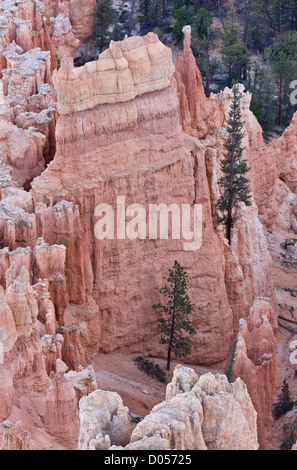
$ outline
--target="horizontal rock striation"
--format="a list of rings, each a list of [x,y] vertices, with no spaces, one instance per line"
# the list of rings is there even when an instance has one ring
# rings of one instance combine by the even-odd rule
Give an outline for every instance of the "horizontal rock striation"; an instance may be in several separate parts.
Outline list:
[[[175,88],[169,85],[173,67],[169,62],[171,54],[168,50],[161,54],[169,60],[163,65],[147,66],[148,49],[155,60],[164,49],[153,34],[144,39],[125,40],[116,47],[125,54],[130,43],[138,45],[138,49],[133,49],[133,56],[143,55],[143,61],[137,59],[131,73],[139,80],[138,89],[144,94],[124,103],[91,105],[91,109],[60,116],[56,132],[57,154],[47,170],[33,184],[34,199],[42,201],[53,199],[53,203],[58,202],[57,193],[78,206],[83,230],[79,244],[85,254],[79,265],[88,276],[89,294],[93,296],[100,310],[101,335],[99,343],[100,350],[106,352],[121,348],[131,351],[161,352],[157,336],[157,324],[151,307],[154,302],[159,300],[157,289],[161,284],[164,273],[177,258],[186,268],[189,273],[192,287],[191,294],[196,306],[194,320],[198,330],[191,360],[206,363],[218,362],[226,356],[232,337],[232,322],[224,282],[223,259],[216,256],[221,249],[221,244],[212,226],[208,184],[203,153],[195,139],[184,135],[179,125],[178,104]],[[94,235],[94,210],[99,203],[108,203],[114,205],[119,195],[126,197],[127,205],[136,202],[147,207],[151,203],[203,204],[204,223],[203,246],[198,252],[184,252],[182,241],[169,242],[162,240],[132,241],[128,240],[98,241]],[[66,261],[66,270],[72,274],[68,289],[82,284],[78,277],[78,270],[73,268],[78,256],[74,256]],[[75,81],[67,80],[65,75],[62,87],[67,84],[70,94],[75,93]],[[165,77],[163,82],[149,81],[152,77],[158,78],[160,73]],[[64,240],[69,256],[72,251],[68,241]],[[64,96],[58,81],[58,96]],[[77,72],[72,69],[67,71],[69,77]],[[155,82],[164,89],[155,91]],[[89,73],[90,80],[97,74]],[[45,241],[52,243],[44,233]],[[215,352],[210,344],[216,344]],[[57,77],[64,73],[62,68]],[[125,278],[119,275],[125,271]],[[82,294],[81,301],[86,302]]]
[[[109,104],[129,101],[142,94],[166,88],[170,83],[174,72],[171,51],[160,42],[153,32],[144,37],[133,37],[127,38],[120,42],[111,41],[109,48],[100,55],[98,61],[90,62],[79,68],[74,68],[72,60],[68,58],[63,59],[58,73],[55,79],[58,95],[58,110],[60,114],[65,115],[76,112],[93,109],[100,104]]]

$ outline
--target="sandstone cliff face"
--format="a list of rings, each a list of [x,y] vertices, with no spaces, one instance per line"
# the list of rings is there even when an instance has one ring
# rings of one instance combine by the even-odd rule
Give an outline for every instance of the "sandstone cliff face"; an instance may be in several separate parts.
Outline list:
[[[88,38],[93,33],[95,22],[96,4],[96,0],[44,0],[46,9],[45,12],[48,18],[56,17],[59,15],[63,15],[70,20],[73,30],[74,36],[81,42]]]
[[[75,246],[79,246],[84,254],[74,269],[78,255],[72,256],[71,240],[64,237],[63,243],[67,248],[66,272],[69,272],[69,287],[73,292],[70,297],[74,303],[86,303],[86,289],[94,298],[100,310],[101,325],[100,350],[106,352],[121,348],[133,351],[158,351],[157,328],[151,307],[154,300],[158,301],[158,294],[155,288],[161,285],[164,272],[177,259],[185,266],[190,276],[192,288],[192,297],[197,307],[195,314],[195,324],[199,326],[191,360],[206,363],[217,362],[225,357],[231,341],[232,323],[224,282],[223,258],[216,255],[221,249],[220,242],[212,227],[209,191],[203,154],[198,143],[194,139],[183,134],[178,121],[178,102],[175,89],[169,85],[172,73],[171,54],[158,41],[155,35],[151,34],[145,39],[128,39],[111,47],[88,72],[89,80],[97,76],[96,67],[104,67],[106,61],[114,67],[114,59],[105,59],[119,50],[119,60],[124,60],[126,71],[133,80],[136,92],[144,94],[124,103],[96,105],[102,100],[106,101],[105,93],[89,103],[90,109],[61,115],[58,121],[56,136],[58,149],[55,159],[41,177],[34,181],[33,190],[34,199],[38,201],[52,200],[57,203],[57,194],[78,206],[82,229],[79,240],[74,240]],[[151,202],[158,203],[203,204],[204,224],[204,242],[200,251],[189,253],[183,251],[182,241],[173,241],[169,250],[166,240],[132,241],[128,240],[100,241],[94,238],[94,211],[97,204],[105,202],[114,206],[119,195],[126,197],[126,205],[136,201],[147,208]],[[88,86],[75,89],[77,70],[65,68],[63,63],[56,80],[61,113],[83,108],[87,105],[85,90]],[[75,107],[66,108],[64,104],[73,92],[77,95]],[[122,101],[121,89],[114,89],[113,100]],[[42,235],[48,243],[53,243],[52,234],[45,230]],[[86,66],[77,72],[84,77],[88,70]],[[131,60],[141,54],[144,58],[143,62]],[[118,71],[112,70],[105,75],[112,77]],[[152,60],[149,66],[147,60],[148,49]],[[80,286],[81,294],[77,295],[76,286]],[[120,272],[126,272],[125,277],[121,279]],[[113,80],[106,79],[109,87]],[[67,86],[71,93],[64,93]],[[210,345],[216,344],[215,352]],[[46,216],[46,225],[51,220]],[[88,95],[94,92],[87,90]],[[157,59],[162,57],[162,63]]]
[[[55,91],[52,85],[53,51],[44,21],[41,1],[8,1],[2,2],[3,21],[0,103],[0,150],[5,157],[0,160],[0,338],[4,346],[4,364],[0,365],[0,420],[7,420],[17,408],[17,414],[24,412],[29,422],[47,429],[52,436],[70,448],[76,446],[78,432],[77,401],[97,388],[92,371],[80,370],[99,351],[105,353],[116,350],[163,355],[152,305],[160,300],[157,288],[163,284],[163,276],[177,259],[187,270],[191,287],[191,299],[195,305],[194,322],[197,332],[189,362],[206,365],[225,360],[236,331],[240,331],[235,364],[236,375],[245,381],[258,415],[260,447],[269,447],[271,436],[271,407],[275,383],[275,318],[277,303],[271,273],[270,259],[258,214],[265,225],[289,230],[294,223],[297,204],[294,178],[296,162],[296,116],[282,138],[265,146],[259,125],[249,110],[250,96],[246,93],[241,101],[246,130],[245,147],[251,168],[250,179],[255,203],[251,208],[237,207],[232,248],[227,245],[222,228],[217,226],[216,202],[219,195],[220,160],[226,135],[225,125],[232,94],[228,89],[206,100],[200,75],[190,48],[190,35],[186,29],[184,53],[178,58],[175,76],[170,51],[151,33],[143,38],[130,38],[110,46],[96,61],[77,70],[69,55],[87,34],[86,24],[72,14],[79,11],[83,19],[94,8],[95,2],[64,2],[46,1],[48,17],[59,15],[51,21],[50,35],[55,51],[63,57],[60,70],[54,73]],[[98,411],[97,401],[106,405],[109,418],[102,423],[101,411],[96,414],[96,433],[89,426],[88,398],[84,402],[80,447],[103,448],[128,445],[128,449],[149,448],[169,449],[173,440],[178,448],[257,449],[256,416],[246,389],[241,379],[230,386],[223,377],[208,376],[198,379],[193,372],[176,370],[174,381],[168,388],[167,402],[160,404],[135,430],[130,441],[127,413],[118,397],[95,392],[93,409]],[[94,233],[96,205],[106,203],[115,207],[117,196],[125,196],[126,204],[137,203],[148,209],[149,204],[203,204],[203,242],[200,251],[186,252],[180,240],[96,240]],[[8,446],[22,446],[18,436],[5,437]],[[271,303],[257,301],[250,313],[254,296],[270,298]],[[21,185],[27,188],[34,177],[32,192],[22,191]],[[55,131],[57,92],[59,117]],[[169,421],[170,425],[160,429],[160,423]],[[39,176],[50,161],[49,167]]]
[[[233,94],[228,88],[216,95],[211,94],[210,98],[206,98],[203,89],[201,76],[190,46],[191,39],[190,28],[184,28],[185,37],[183,54],[178,56],[175,75],[179,97],[179,104],[181,124],[186,133],[199,138],[201,149],[205,159],[207,176],[209,186],[213,223],[222,244],[221,248],[224,258],[225,284],[229,303],[233,312],[233,327],[237,332],[240,317],[247,318],[249,310],[255,296],[262,296],[271,298],[276,313],[278,309],[271,271],[271,261],[262,226],[258,217],[258,210],[255,203],[252,208],[238,207],[235,216],[235,226],[233,232],[233,242],[231,248],[224,240],[224,234],[221,227],[217,226],[218,213],[216,204],[220,196],[220,189],[218,183],[221,176],[220,162],[223,157],[224,149],[224,144],[227,138],[226,124]],[[263,188],[258,181],[259,175],[258,161],[253,161],[256,151],[266,151],[261,128],[256,119],[249,109],[251,97],[250,93],[245,94],[243,85],[241,88],[242,98],[241,102],[243,118],[245,125],[245,134],[244,145],[246,149],[245,156],[249,161],[251,168],[249,174],[251,190],[256,202],[260,199],[259,193]]]
[[[0,108],[1,161],[12,168],[11,174],[16,185],[23,185],[27,188],[31,180],[43,171],[47,162],[53,158],[55,151],[55,93],[51,85],[51,73],[56,64],[55,55],[43,17],[44,13],[44,4],[38,0],[28,0],[10,1],[1,2],[0,10],[2,35],[0,43],[1,57],[0,69],[1,75],[1,87],[3,91]]]
[[[226,377],[222,375],[205,374],[199,378],[192,369],[177,366],[174,372],[173,381],[167,387],[166,401],[154,407],[150,414],[141,421],[132,432],[130,443],[123,449],[117,436],[117,425],[122,429],[120,441],[129,440],[129,422],[127,414],[128,409],[122,407],[121,400],[117,394],[99,390],[80,401],[80,444],[79,449],[90,450],[100,449],[121,450],[249,450],[258,450],[256,419],[256,414],[244,383],[239,379],[233,384],[229,384]],[[109,412],[104,411],[107,406]],[[106,398],[103,403],[102,397]]]

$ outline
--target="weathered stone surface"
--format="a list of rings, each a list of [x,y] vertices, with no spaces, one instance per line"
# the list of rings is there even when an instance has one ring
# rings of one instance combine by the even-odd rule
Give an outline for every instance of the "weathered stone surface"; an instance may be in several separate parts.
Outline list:
[[[84,369],[81,366],[77,372],[73,371],[69,371],[65,376],[72,384],[76,392],[78,402],[82,398],[97,390],[98,388],[95,372],[92,366],[88,366],[88,367]]]
[[[58,112],[63,115],[95,108],[98,104],[109,104],[125,102],[133,99],[138,95],[166,88],[170,83],[174,70],[171,51],[160,42],[153,32],[144,37],[133,37],[127,38],[120,42],[111,41],[109,48],[100,55],[98,61],[87,63],[84,67],[74,68],[71,58],[64,58],[61,63],[61,67],[55,77],[55,83],[58,95]]]
[[[55,49],[57,57],[61,60],[65,56],[72,56],[78,47],[80,43],[78,39],[74,36],[69,18],[65,17],[64,14],[59,14],[58,16],[50,19],[51,25],[49,29],[49,33],[51,38],[51,41]]]
[[[22,436],[18,435],[13,426],[9,421],[2,422],[2,426],[4,429],[4,434],[2,439],[2,443],[1,450],[12,451],[29,451],[35,450],[33,442],[32,442],[30,433],[27,431],[23,431]]]
[[[79,425],[76,393],[70,381],[67,380],[63,373],[57,373],[52,380],[46,396],[46,409],[44,421],[45,427],[49,433],[62,440],[70,448],[75,448],[77,444],[77,438]]]
[[[130,450],[142,449],[193,450],[258,450],[256,418],[257,416],[244,383],[238,378],[234,384],[229,384],[226,376],[220,375],[215,376],[210,373],[203,375],[199,379],[192,369],[176,366],[172,383],[167,386],[166,401],[154,407],[150,414],[141,421],[132,433],[131,442],[125,449]]]
[[[45,12],[48,18],[55,17],[62,13],[65,17],[69,18],[72,26],[75,37],[81,41],[86,40],[93,33],[95,24],[96,0],[44,0],[46,8]]]
[[[256,299],[247,320],[248,321],[240,320],[240,330],[237,342],[234,365],[234,377],[240,377],[246,384],[255,408],[258,414],[257,424],[258,428],[258,437],[261,448],[267,450],[272,448],[272,406],[274,399],[276,384],[277,365],[276,360],[276,343],[277,321],[269,300],[265,299]]]
[[[80,404],[80,429],[78,450],[106,450],[112,445],[124,445],[129,442],[130,434],[130,420],[128,414],[128,408],[124,407],[122,400],[118,394],[113,392],[108,392],[100,390],[96,390],[88,396],[81,399]]]

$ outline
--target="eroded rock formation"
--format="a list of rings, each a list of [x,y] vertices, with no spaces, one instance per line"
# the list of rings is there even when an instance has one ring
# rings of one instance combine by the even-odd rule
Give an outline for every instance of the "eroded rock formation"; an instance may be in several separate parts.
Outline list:
[[[80,404],[80,417],[79,450],[107,450],[113,445],[126,445],[129,441],[131,424],[128,412],[128,408],[124,407],[121,397],[116,393],[97,390],[86,397],[81,399]]]
[[[173,381],[167,386],[166,401],[154,407],[150,414],[141,421],[132,432],[130,443],[124,448],[117,444],[117,425],[122,429],[121,440],[126,440],[129,435],[129,421],[126,408],[122,407],[120,396],[114,393],[97,391],[80,401],[80,449],[142,450],[258,450],[256,414],[244,383],[239,379],[233,384],[229,384],[226,376],[208,373],[199,378],[192,369],[177,366],[174,372]],[[104,410],[108,406],[108,413]]]
[[[240,327],[235,354],[235,358],[233,370],[235,378],[240,377],[246,384],[255,408],[258,414],[258,421],[257,419],[259,443],[262,449],[272,449],[272,425],[273,421],[272,412],[272,408],[276,387],[276,375],[277,371],[276,354],[276,340],[275,336],[278,328],[276,317],[268,299],[257,299],[252,307],[247,321],[240,319]]]
[[[217,202],[219,195],[220,164],[226,139],[226,120],[232,98],[231,89],[205,98],[200,74],[190,47],[190,31],[186,27],[184,53],[177,58],[175,75],[170,52],[153,33],[111,44],[98,60],[75,69],[71,56],[80,42],[92,32],[95,1],[45,1],[47,11],[39,0],[5,0],[1,5],[0,145],[0,339],[4,346],[4,363],[0,365],[0,421],[12,418],[13,424],[23,412],[32,426],[43,428],[61,445],[74,449],[78,439],[77,405],[81,397],[81,419],[80,448],[104,449],[114,445],[134,449],[145,448],[258,449],[255,408],[258,412],[258,434],[261,448],[271,445],[271,406],[275,385],[275,318],[278,308],[271,272],[271,262],[262,225],[287,231],[296,226],[296,115],[283,137],[266,146],[260,128],[249,108],[251,96],[243,91],[242,108],[245,124],[246,157],[251,167],[250,177],[253,206],[237,206],[232,247],[227,244],[222,228],[217,226]],[[163,276],[177,258],[189,274],[190,295],[195,307],[193,318],[197,332],[189,362],[206,365],[225,360],[236,334],[240,331],[235,364],[236,382],[230,385],[223,376],[206,375],[200,378],[187,369],[177,369],[167,392],[167,400],[156,407],[131,434],[128,412],[117,395],[98,391],[93,369],[84,369],[98,352],[106,353],[117,350],[164,356],[164,350],[159,344],[157,321],[151,306],[160,299],[157,289],[163,284]],[[95,209],[99,203],[110,204],[116,209],[118,195],[124,197],[126,206],[136,202],[148,209],[149,204],[203,204],[203,241],[200,250],[185,252],[183,240],[160,240],[96,239],[94,232],[96,222]],[[22,447],[21,432],[4,431],[6,447]],[[45,448],[37,438],[33,437],[35,447]],[[55,53],[62,66],[56,71]],[[250,312],[255,296],[271,300],[257,300]],[[88,405],[95,414],[93,424]],[[42,19],[45,12],[49,21]]]
[[[73,29],[73,34],[79,41],[83,41],[89,37],[94,31],[96,7],[96,0],[44,0],[46,10],[45,12],[48,18],[52,18],[61,15],[69,19]]]

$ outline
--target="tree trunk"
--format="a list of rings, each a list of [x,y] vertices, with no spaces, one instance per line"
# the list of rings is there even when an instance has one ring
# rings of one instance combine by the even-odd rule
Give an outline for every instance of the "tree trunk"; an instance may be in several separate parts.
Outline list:
[[[227,238],[229,242],[230,247],[231,246],[232,238],[232,221],[233,223],[232,216],[232,199],[230,199],[229,203],[227,221]]]
[[[168,13],[167,0],[163,0],[163,18],[166,18],[168,15]]]
[[[167,371],[170,371],[171,357],[171,348],[168,349],[167,364]]]
[[[167,370],[170,371],[171,358],[171,354],[173,339],[175,328],[175,320],[176,300],[176,265],[175,268],[175,277],[174,296],[172,310],[172,314],[171,333],[168,347],[167,366]]]
[[[230,247],[231,246],[232,238],[232,231],[233,219],[232,215],[233,203],[233,189],[229,194],[228,206],[227,225],[227,238],[229,242]],[[230,181],[230,185],[231,189],[233,187],[234,177],[234,148],[235,144],[234,139],[234,135],[232,138],[232,149],[233,147],[232,154],[231,162]]]
[[[281,125],[282,123],[282,99],[283,85],[283,81],[281,77],[280,81],[279,92],[279,119],[278,124]]]
[[[206,96],[209,97],[210,95],[210,68],[209,51],[209,47],[207,43],[206,48],[206,70],[207,68],[206,75],[207,75],[206,80]]]
[[[245,17],[244,34],[244,41],[246,45],[247,43],[249,31],[250,22],[251,6],[251,0],[247,0],[246,8],[245,13]]]

